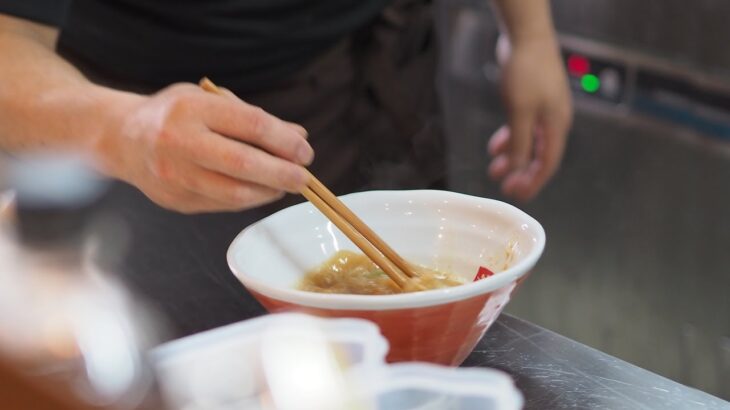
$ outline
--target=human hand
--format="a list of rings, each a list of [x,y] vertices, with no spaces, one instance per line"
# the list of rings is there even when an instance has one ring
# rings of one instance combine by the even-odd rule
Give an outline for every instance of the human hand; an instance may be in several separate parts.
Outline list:
[[[314,153],[306,138],[306,131],[301,126],[283,121],[257,107],[248,104],[236,98],[211,94],[192,84],[175,84],[149,97],[129,94],[115,100],[112,118],[103,135],[95,146],[102,163],[102,169],[111,175],[135,185],[152,200],[163,207],[185,213],[244,210],[278,200],[286,192],[297,193],[306,185],[308,174],[304,167],[312,161]]]
[[[492,159],[487,173],[495,181],[500,181],[503,194],[519,201],[529,201],[540,191],[557,170],[560,164],[572,118],[571,98],[564,69],[557,44],[553,36],[544,36],[536,39],[522,40],[512,46],[506,36],[501,36],[498,42],[497,56],[502,68],[502,95],[508,114],[508,124],[503,126],[492,135],[488,144],[488,152]]]

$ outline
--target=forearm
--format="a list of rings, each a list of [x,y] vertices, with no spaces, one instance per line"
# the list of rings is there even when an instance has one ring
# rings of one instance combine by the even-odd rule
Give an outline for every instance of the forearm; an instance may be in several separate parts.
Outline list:
[[[118,101],[125,98],[126,94],[92,84],[78,70],[51,50],[56,36],[41,30],[28,30],[13,23],[12,19],[0,16],[0,76],[3,80],[0,86],[0,150],[11,152],[21,152],[40,149],[67,150],[86,152],[93,150],[108,123],[107,118],[113,114],[113,108],[119,105]]]
[[[550,5],[548,0],[492,0],[493,6],[499,20],[501,31],[509,37],[510,43],[514,46],[539,40],[543,40],[554,41],[555,36],[550,9]]]

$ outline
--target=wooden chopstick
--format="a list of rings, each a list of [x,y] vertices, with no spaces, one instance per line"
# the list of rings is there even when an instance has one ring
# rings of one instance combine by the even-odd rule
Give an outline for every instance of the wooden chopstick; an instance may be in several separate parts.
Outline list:
[[[199,82],[199,86],[204,90],[211,93],[222,95],[224,95],[224,91],[220,88],[208,78],[206,77],[202,77]]]
[[[330,220],[346,236],[393,280],[399,287],[404,288],[409,278],[401,273],[397,266],[383,255],[368,239],[359,232],[341,215],[337,212],[308,186],[302,191],[302,195],[306,198]]]
[[[403,259],[343,203],[323,184],[309,171],[309,178],[306,188],[300,193],[332,222],[359,248],[375,263],[399,286],[404,288],[410,277],[417,276]],[[206,91],[221,95],[225,93],[218,87],[205,76],[200,81],[199,86]]]
[[[316,177],[310,173],[310,180],[308,186],[347,221],[351,225],[374,245],[385,257],[391,261],[407,276],[412,278],[417,276],[408,263],[396,252],[378,235],[342,202],[323,184]]]

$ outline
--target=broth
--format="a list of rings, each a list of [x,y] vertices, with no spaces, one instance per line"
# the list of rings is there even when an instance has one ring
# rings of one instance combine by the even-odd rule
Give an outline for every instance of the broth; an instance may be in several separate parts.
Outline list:
[[[461,285],[465,282],[458,276],[411,264],[412,268],[418,276],[410,279],[405,289],[402,289],[384,272],[366,256],[350,251],[340,250],[319,267],[307,273],[296,288],[300,290],[321,293],[355,294],[364,295],[384,295],[418,291],[419,285],[426,289],[436,289]]]

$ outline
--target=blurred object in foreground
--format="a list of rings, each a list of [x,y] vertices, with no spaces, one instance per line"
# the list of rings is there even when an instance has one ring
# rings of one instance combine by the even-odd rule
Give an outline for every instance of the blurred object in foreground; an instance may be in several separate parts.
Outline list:
[[[387,344],[375,325],[359,319],[325,320],[299,314],[282,314],[265,316],[230,325],[167,343],[155,349],[152,354],[160,380],[162,391],[173,408],[216,410],[221,409],[280,409],[368,409],[353,399],[354,394],[344,375],[354,367],[370,369],[384,362]]]
[[[97,269],[86,251],[86,234],[96,206],[105,190],[105,182],[94,175],[80,158],[44,156],[21,159],[10,166],[10,183],[16,194],[15,220],[4,220],[0,234],[0,259],[4,261],[0,273],[0,350],[19,366],[27,377],[59,386],[91,406],[127,409],[138,408],[146,401],[154,384],[151,369],[147,368],[144,352],[156,338],[152,337],[154,326],[141,306],[133,301],[124,287]]]
[[[454,368],[427,363],[405,362],[382,367],[379,373],[368,379],[362,380],[362,386],[366,386],[366,394],[375,400],[377,410],[516,410],[522,408],[524,399],[519,391],[515,388],[513,380],[507,375],[499,371],[485,368]]]
[[[494,369],[461,369],[422,363],[386,364],[387,342],[373,323],[360,319],[326,319],[295,313],[283,313],[248,320],[170,342],[155,349],[153,353],[163,392],[174,408],[216,410],[240,409],[261,410],[326,410],[330,409],[379,410],[477,410],[510,410],[522,408],[522,397],[508,376]]]
[[[2,400],[3,408],[12,409],[57,410],[89,410],[93,408],[88,406],[54,386],[41,383],[37,380],[31,380],[30,378],[23,376],[13,363],[8,363],[4,359],[0,361],[0,400]]]
[[[9,189],[8,174],[8,169],[10,158],[8,154],[0,150],[0,217],[2,210],[2,198],[3,192]]]

